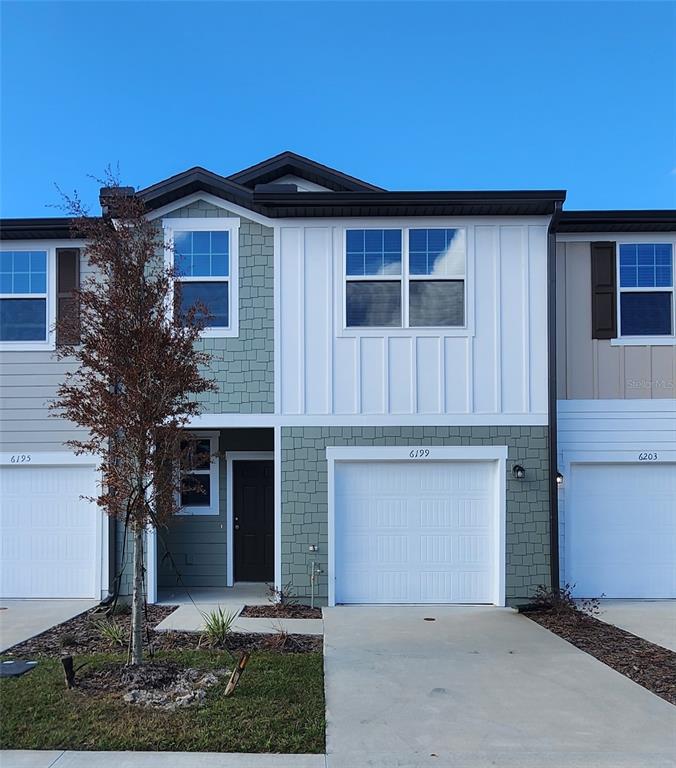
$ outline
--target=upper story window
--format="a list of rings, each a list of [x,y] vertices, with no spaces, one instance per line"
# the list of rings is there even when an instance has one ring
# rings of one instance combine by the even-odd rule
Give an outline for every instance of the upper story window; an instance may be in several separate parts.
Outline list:
[[[205,323],[204,336],[237,336],[237,254],[238,220],[213,218],[205,219],[183,219],[164,220],[165,232],[165,242],[168,247],[169,263],[173,259],[177,284],[174,305],[174,311],[184,318],[192,306],[199,305],[206,307],[208,314]]]
[[[408,230],[392,229],[349,229],[346,233],[345,281],[345,323],[347,328],[460,327],[465,326],[465,289],[466,255],[465,230],[449,228],[413,228]]]
[[[0,251],[0,342],[49,342],[48,294],[48,253],[42,250],[29,251],[25,250]]]
[[[666,336],[674,334],[674,309],[673,250],[670,243],[657,244],[619,244],[619,293],[620,333],[621,337],[634,336]]]

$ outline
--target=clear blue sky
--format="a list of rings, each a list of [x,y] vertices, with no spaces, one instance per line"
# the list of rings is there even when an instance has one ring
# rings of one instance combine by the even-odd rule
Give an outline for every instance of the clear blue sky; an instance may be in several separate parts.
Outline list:
[[[390,189],[484,189],[567,188],[569,208],[676,208],[676,4],[647,2],[356,3],[96,2],[2,2],[0,212],[5,216],[59,215],[46,205],[58,201],[54,182],[96,204],[97,185],[86,176],[119,161],[123,182],[142,187],[197,164],[226,175],[287,148]]]

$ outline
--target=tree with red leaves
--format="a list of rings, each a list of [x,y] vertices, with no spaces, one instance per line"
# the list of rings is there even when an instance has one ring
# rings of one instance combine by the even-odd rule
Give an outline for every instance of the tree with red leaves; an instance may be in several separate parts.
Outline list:
[[[87,429],[86,437],[66,443],[75,453],[97,456],[103,484],[96,502],[109,516],[124,523],[133,543],[132,625],[129,662],[135,665],[143,661],[144,534],[148,527],[164,527],[179,510],[182,462],[190,444],[185,428],[201,409],[195,396],[216,388],[200,371],[208,365],[209,355],[195,347],[206,318],[205,307],[195,306],[183,317],[171,311],[180,283],[175,283],[173,271],[164,265],[161,229],[149,219],[143,202],[128,188],[122,187],[111,174],[102,193],[107,199],[103,217],[90,217],[78,197],[66,197],[66,207],[74,218],[74,236],[85,241],[84,255],[91,267],[91,275],[85,279],[73,297],[79,311],[59,323],[58,336],[70,342],[58,348],[58,357],[75,359],[77,367],[58,388],[57,398],[51,405],[54,414]]]

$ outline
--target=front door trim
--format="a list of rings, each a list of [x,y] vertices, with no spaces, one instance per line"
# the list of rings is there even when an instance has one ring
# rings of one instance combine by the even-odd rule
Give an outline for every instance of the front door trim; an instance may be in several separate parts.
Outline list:
[[[238,461],[274,461],[274,451],[265,452],[261,451],[231,451],[226,453],[226,514],[227,536],[227,568],[226,583],[228,587],[234,586],[234,480],[233,462]],[[274,556],[277,557],[277,551]]]

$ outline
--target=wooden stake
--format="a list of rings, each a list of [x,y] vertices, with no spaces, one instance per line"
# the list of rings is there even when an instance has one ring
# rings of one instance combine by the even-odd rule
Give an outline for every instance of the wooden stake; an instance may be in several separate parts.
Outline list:
[[[230,696],[235,690],[247,664],[250,656],[250,652],[246,651],[241,655],[237,665],[233,671],[225,691],[225,697]]]
[[[66,685],[67,689],[72,689],[75,685],[75,672],[74,667],[73,660],[72,656],[65,656],[60,658],[63,666]]]

